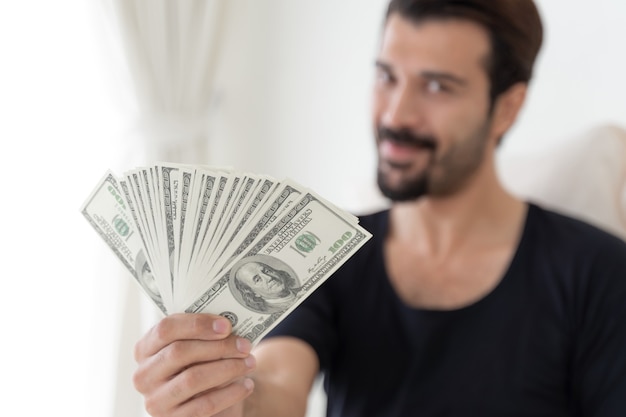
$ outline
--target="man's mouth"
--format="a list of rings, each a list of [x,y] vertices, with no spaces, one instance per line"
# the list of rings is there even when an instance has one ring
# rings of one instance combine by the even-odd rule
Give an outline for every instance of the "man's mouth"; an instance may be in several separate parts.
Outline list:
[[[419,137],[410,132],[402,131],[396,132],[386,129],[381,129],[379,135],[378,152],[380,159],[390,166],[398,169],[411,167],[417,158],[421,158],[425,155],[432,155],[437,147],[437,143],[433,138],[425,137]]]
[[[423,148],[421,148],[390,140],[384,140],[379,143],[379,154],[381,161],[385,161],[386,163],[399,168],[405,165],[409,165],[414,160],[416,156],[424,151]]]
[[[406,129],[398,130],[394,130],[382,127],[378,128],[378,137],[381,145],[388,142],[390,146],[412,148],[422,150],[426,150],[435,151],[437,147],[437,141],[431,136],[421,135],[417,135]]]

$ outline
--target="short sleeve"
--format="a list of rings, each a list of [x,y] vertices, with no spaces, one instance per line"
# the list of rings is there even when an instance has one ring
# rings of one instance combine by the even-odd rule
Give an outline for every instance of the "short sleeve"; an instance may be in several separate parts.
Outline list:
[[[321,369],[325,369],[329,366],[331,354],[336,342],[336,332],[334,322],[334,310],[330,282],[340,273],[341,269],[324,283],[312,294],[290,313],[286,318],[267,334],[265,338],[280,336],[291,336],[302,340],[310,345],[316,352],[319,360]]]

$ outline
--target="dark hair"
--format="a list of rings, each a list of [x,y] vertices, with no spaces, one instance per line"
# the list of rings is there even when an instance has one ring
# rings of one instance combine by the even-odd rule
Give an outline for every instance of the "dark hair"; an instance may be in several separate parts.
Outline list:
[[[492,47],[491,53],[486,63],[486,68],[490,81],[490,97],[492,106],[498,96],[516,83],[521,82],[528,83],[532,76],[534,63],[541,46],[543,37],[543,29],[541,19],[533,0],[389,0],[385,22],[394,12],[416,23],[434,19],[463,19],[477,23],[488,31]]]

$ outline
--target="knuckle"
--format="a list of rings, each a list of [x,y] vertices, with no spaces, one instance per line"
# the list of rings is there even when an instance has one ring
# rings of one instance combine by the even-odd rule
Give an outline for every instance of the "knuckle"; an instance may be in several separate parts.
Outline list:
[[[227,339],[219,339],[212,342],[217,355],[218,353],[221,357],[222,356],[228,353],[231,348],[232,343],[230,338],[225,338]]]
[[[157,353],[157,362],[168,363],[170,362],[175,363],[179,362],[184,355],[185,351],[185,343],[181,341],[174,341],[165,347]]]
[[[190,316],[190,322],[189,324],[191,329],[194,334],[201,334],[206,332],[211,329],[210,321],[207,319],[206,315],[197,314]]]
[[[226,380],[242,375],[244,373],[245,367],[242,360],[234,359],[230,359],[228,360],[223,360],[219,362],[219,372],[223,377]]]
[[[132,375],[132,381],[133,385],[138,392],[143,394],[144,392],[145,394],[146,388],[145,379],[143,370],[139,367]]]
[[[150,416],[154,417],[158,417],[162,415],[161,410],[161,408],[157,399],[153,397],[146,397],[144,400],[144,407],[146,411]]]
[[[240,357],[244,355],[239,351],[237,347],[237,335],[230,335],[228,338],[220,340],[219,348],[221,353],[226,357]]]
[[[189,343],[185,341],[180,341],[178,340],[171,343],[168,347],[168,356],[170,359],[177,360],[184,356],[188,353]]]
[[[185,402],[194,396],[197,390],[197,385],[193,377],[190,376],[189,370],[185,370],[176,378],[172,382],[167,391],[168,397],[175,401],[176,403],[180,403]]]
[[[204,395],[199,401],[199,410],[198,417],[208,415],[210,416],[214,414],[219,411],[218,405],[215,402],[211,395]]]
[[[170,397],[177,401],[181,400],[183,398],[185,391],[186,393],[186,388],[184,383],[178,383],[173,385],[171,389],[169,391]]]
[[[171,327],[167,318],[162,320],[153,327],[153,333],[155,337],[159,342],[163,342],[168,340],[168,337],[171,331]]]
[[[192,391],[202,382],[205,377],[202,367],[196,366],[192,366],[184,371],[181,375],[180,385],[186,389]]]

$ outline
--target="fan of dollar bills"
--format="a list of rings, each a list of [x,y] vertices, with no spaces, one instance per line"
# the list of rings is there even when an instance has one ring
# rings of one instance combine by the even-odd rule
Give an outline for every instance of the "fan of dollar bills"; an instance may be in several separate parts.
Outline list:
[[[241,172],[223,168],[164,163],[129,171],[119,178],[108,170],[81,208],[81,212],[134,277],[140,286],[164,314],[180,312],[205,312],[223,315],[232,321],[234,332],[256,342],[299,304],[371,238],[371,234],[358,225],[358,218],[340,209],[315,193],[291,180],[278,181],[268,176]]]

